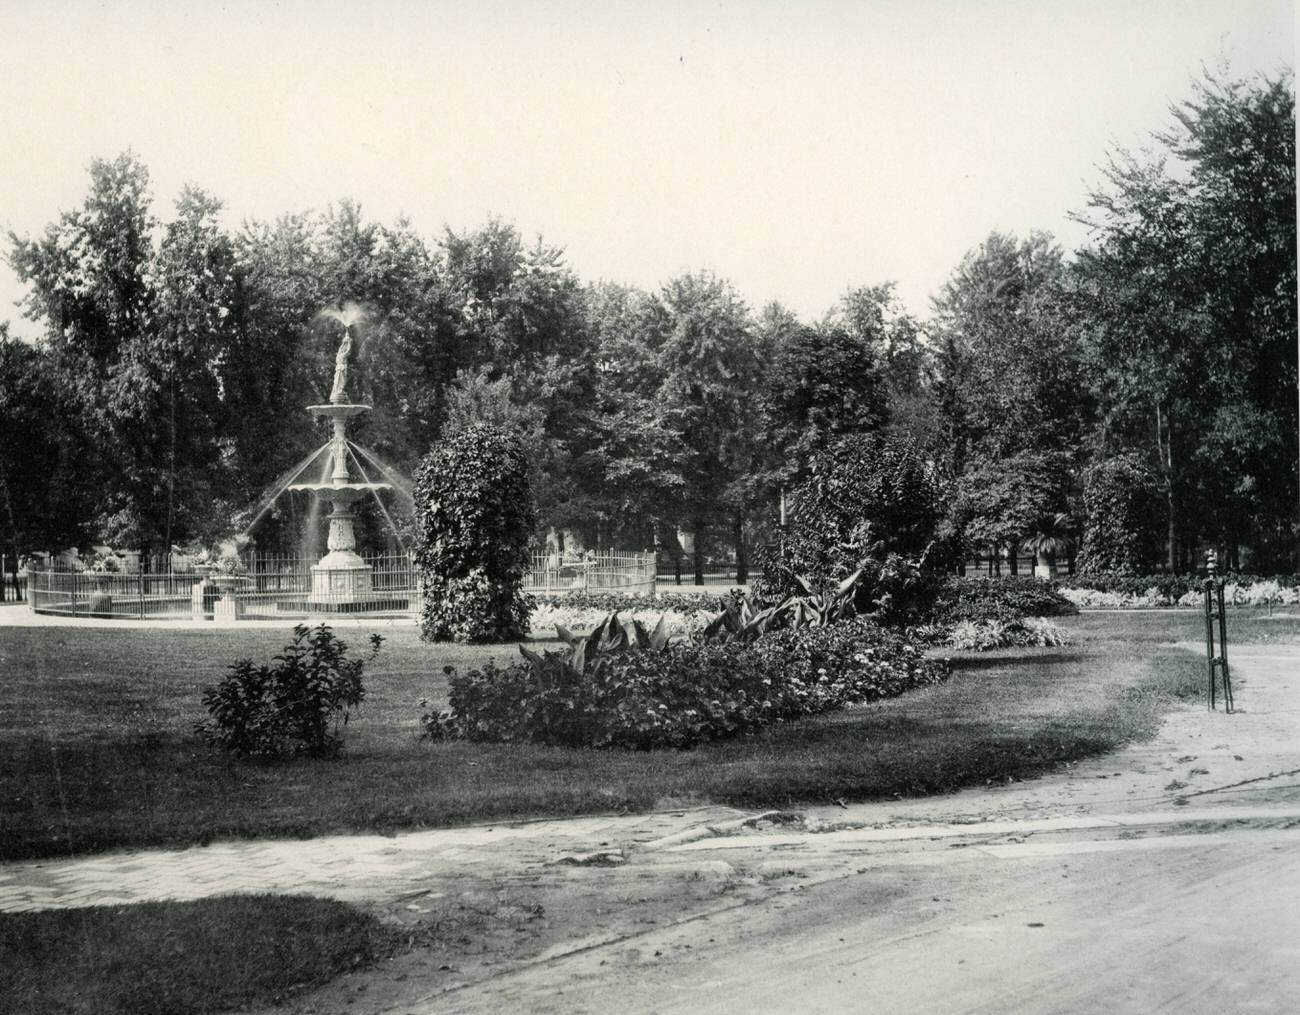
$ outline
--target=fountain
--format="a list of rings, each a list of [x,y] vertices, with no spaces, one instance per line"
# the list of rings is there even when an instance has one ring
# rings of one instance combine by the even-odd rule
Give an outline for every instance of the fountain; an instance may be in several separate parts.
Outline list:
[[[354,313],[329,312],[344,325],[345,333],[336,355],[334,378],[329,403],[306,407],[315,416],[330,419],[333,434],[329,444],[332,469],[328,482],[291,484],[287,489],[305,491],[330,503],[327,553],[311,569],[311,590],[305,605],[309,611],[355,611],[395,607],[391,595],[377,595],[373,588],[372,568],[357,554],[352,505],[362,497],[393,489],[391,483],[353,482],[348,463],[347,420],[370,410],[370,405],[349,403],[346,390]]]

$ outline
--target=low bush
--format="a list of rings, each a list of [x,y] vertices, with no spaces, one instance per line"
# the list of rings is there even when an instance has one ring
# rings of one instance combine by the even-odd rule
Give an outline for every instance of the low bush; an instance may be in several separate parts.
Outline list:
[[[616,612],[623,613],[648,611],[678,613],[686,615],[716,613],[728,596],[711,593],[699,594],[660,592],[653,596],[616,592],[575,591],[564,593],[534,594],[533,598],[537,607],[591,611],[606,615]]]
[[[1056,582],[1059,592],[1080,608],[1137,608],[1197,606],[1202,602],[1205,576],[1192,574],[1135,576],[1112,574],[1079,574],[1060,578]],[[1300,604],[1300,575],[1265,577],[1246,574],[1223,575],[1225,600],[1238,605]]]
[[[238,754],[258,757],[325,756],[336,754],[342,746],[340,727],[346,725],[352,710],[358,708],[364,699],[363,672],[365,659],[347,657],[347,644],[336,637],[324,623],[312,630],[304,625],[295,626],[291,643],[267,665],[256,666],[247,658],[232,663],[229,675],[219,685],[204,690],[202,700],[211,718],[195,726],[196,732],[211,744]],[[374,633],[370,637],[372,659],[384,638]]]
[[[547,601],[538,603],[533,610],[529,620],[531,636],[536,639],[550,639],[558,626],[577,631],[591,630],[600,625],[612,611],[652,627],[662,618],[673,637],[693,636],[703,630],[716,614],[720,605],[718,599],[700,597],[689,611],[659,606],[661,601],[624,596],[621,604],[615,603],[612,610],[607,603],[600,606],[564,603],[562,597],[546,597]],[[605,596],[601,599],[617,598]]]
[[[735,639],[668,643],[653,647],[631,644],[621,650],[591,654],[589,639],[578,639],[569,650],[536,654],[523,649],[524,661],[500,668],[491,664],[463,673],[450,670],[450,709],[444,713],[426,713],[420,720],[428,737],[500,742],[527,742],[574,747],[683,748],[713,739],[750,733],[768,724],[895,694],[944,678],[946,665],[927,658],[905,635],[885,631],[862,617],[835,625],[787,629],[748,643]]]
[[[999,648],[1018,647],[1052,647],[1070,644],[1071,640],[1064,629],[1046,618],[1022,617],[1008,620],[996,619],[964,620],[951,624],[928,625],[915,631],[916,637],[932,644],[963,651],[986,651]]]
[[[1031,577],[1006,576],[991,578],[949,578],[944,584],[935,605],[934,622],[949,624],[965,622],[997,622],[1008,624],[1024,617],[1050,617],[1078,614],[1078,607],[1048,583]]]
[[[751,648],[765,663],[766,669],[779,671],[784,678],[780,685],[786,712],[792,715],[808,715],[895,696],[915,688],[939,682],[949,675],[946,662],[927,657],[919,641],[909,634],[880,626],[868,618],[858,617],[840,623],[783,630],[752,643]]]

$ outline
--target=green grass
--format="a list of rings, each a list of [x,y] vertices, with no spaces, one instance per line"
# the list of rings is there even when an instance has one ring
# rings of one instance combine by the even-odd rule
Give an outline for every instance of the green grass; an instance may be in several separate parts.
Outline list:
[[[1073,647],[958,655],[951,681],[900,698],[688,752],[629,753],[418,742],[418,699],[446,700],[445,664],[474,665],[516,650],[421,645],[411,630],[392,632],[383,652],[367,669],[368,700],[339,760],[260,764],[231,759],[201,744],[189,731],[204,715],[199,695],[238,655],[267,659],[287,641],[287,632],[0,628],[0,850],[6,858],[73,854],[118,846],[180,844],[228,836],[278,836],[653,807],[667,798],[765,806],[833,799],[857,800],[936,792],[1029,775],[1152,733],[1171,702],[1203,693],[1204,661],[1171,645],[1203,638],[1203,621],[1194,614],[1086,615],[1064,621],[1080,641]],[[401,948],[391,930],[345,904],[301,897],[258,896],[0,916],[0,1011],[192,1014],[274,1002]],[[1238,640],[1300,641],[1300,619],[1245,615],[1230,616],[1230,636]],[[360,650],[368,631],[343,634]]]
[[[427,646],[410,629],[395,630],[366,674],[367,702],[347,731],[344,754],[338,759],[259,763],[226,756],[193,736],[192,725],[206,716],[199,697],[237,655],[266,659],[285,643],[288,632],[55,628],[0,628],[0,857],[8,859],[77,855],[119,847],[186,845],[220,838],[309,836],[335,832],[445,826],[476,822],[652,808],[667,801],[710,801],[743,806],[779,806],[836,799],[863,800],[938,792],[1033,774],[1151,733],[1171,699],[1202,693],[1204,664],[1168,644],[1204,636],[1196,615],[1108,615],[1067,619],[1082,641],[1072,648],[1010,651],[956,659],[951,682],[894,700],[769,730],[758,736],[681,751],[586,751],[516,745],[435,744],[418,740],[419,699],[445,704],[447,685],[441,667],[513,656],[515,648]],[[1274,633],[1300,630],[1294,619],[1268,621]],[[368,630],[343,631],[359,652]]]
[[[78,1013],[104,1015],[187,1015],[226,1010],[248,1004],[273,1002],[351,969],[368,964],[399,947],[396,933],[355,908],[338,902],[306,896],[225,896],[196,902],[156,903],[2,915],[0,923],[0,1011],[31,1014]]]

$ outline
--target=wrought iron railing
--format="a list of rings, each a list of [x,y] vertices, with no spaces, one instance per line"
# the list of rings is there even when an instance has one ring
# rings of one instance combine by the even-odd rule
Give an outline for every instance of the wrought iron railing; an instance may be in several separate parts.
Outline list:
[[[525,591],[536,594],[557,593],[588,590],[603,590],[652,595],[656,587],[656,566],[654,553],[605,550],[567,558],[554,554],[537,554],[533,556],[532,568],[524,583]]]
[[[409,553],[366,556],[362,561],[371,568],[369,594],[360,598],[313,589],[311,559],[261,554],[248,555],[239,574],[212,573],[212,569],[196,566],[153,573],[137,573],[48,570],[28,571],[28,597],[31,608],[40,613],[126,619],[278,617],[364,610],[419,611],[420,597],[418,577]],[[524,582],[524,591],[539,594],[598,589],[652,595],[655,589],[655,559],[651,552],[600,551],[565,560],[556,555],[536,554]]]

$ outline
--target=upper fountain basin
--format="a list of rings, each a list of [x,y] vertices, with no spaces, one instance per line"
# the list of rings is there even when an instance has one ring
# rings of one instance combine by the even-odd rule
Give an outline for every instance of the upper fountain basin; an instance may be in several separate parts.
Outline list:
[[[358,415],[371,410],[372,406],[361,404],[345,404],[327,403],[325,404],[311,405],[306,408],[314,415],[335,418],[344,418]]]

